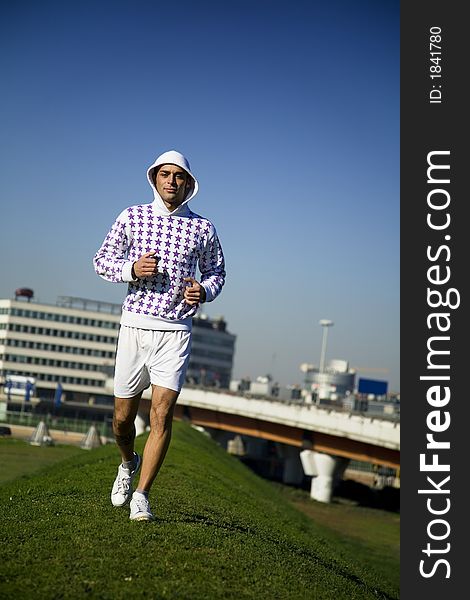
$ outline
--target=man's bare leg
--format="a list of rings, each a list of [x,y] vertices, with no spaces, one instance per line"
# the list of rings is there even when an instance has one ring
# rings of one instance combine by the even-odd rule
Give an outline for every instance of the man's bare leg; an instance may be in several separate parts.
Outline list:
[[[139,406],[141,393],[136,396],[131,398],[115,398],[114,404],[113,425],[113,431],[115,439],[121,454],[122,462],[132,461],[134,457],[134,443],[136,432],[134,423]]]
[[[152,385],[152,401],[150,411],[150,432],[144,449],[141,469],[139,483],[136,489],[145,492],[149,491],[161,467],[167,452],[171,439],[173,416],[175,406],[179,393],[173,390],[159,386]]]
[[[121,456],[121,461],[128,464],[120,464],[118,468],[118,472],[111,491],[111,501],[113,505],[119,507],[123,506],[130,500],[132,492],[132,483],[138,469],[141,460],[134,455],[134,443],[136,431],[134,423],[140,400],[140,394],[132,398],[115,398],[114,412],[113,417],[113,431]]]

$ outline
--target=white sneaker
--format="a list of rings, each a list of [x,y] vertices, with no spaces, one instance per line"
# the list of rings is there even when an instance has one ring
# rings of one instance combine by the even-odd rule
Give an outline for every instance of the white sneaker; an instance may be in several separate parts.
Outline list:
[[[133,471],[129,471],[120,464],[118,468],[118,472],[111,491],[111,501],[114,506],[120,507],[125,505],[130,500],[133,491],[132,484],[134,478],[139,468],[140,468],[141,460],[140,456],[136,453],[134,453],[136,458],[137,464]]]
[[[148,499],[142,494],[135,492],[132,496],[130,504],[130,519],[138,521],[150,521],[154,520],[154,516],[151,511]]]

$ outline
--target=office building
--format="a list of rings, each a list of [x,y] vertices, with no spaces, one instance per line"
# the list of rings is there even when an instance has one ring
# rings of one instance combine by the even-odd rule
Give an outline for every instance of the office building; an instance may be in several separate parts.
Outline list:
[[[122,305],[67,296],[58,298],[56,305],[50,305],[16,299],[0,299],[0,383],[3,387],[7,375],[18,375],[35,378],[35,396],[45,399],[53,399],[59,382],[61,384],[65,401],[93,405],[112,405],[112,391],[106,385],[113,376],[115,351]],[[193,318],[193,348],[187,376],[187,383],[228,388],[231,376],[236,337],[226,331],[226,323],[222,318],[213,319],[200,315]]]

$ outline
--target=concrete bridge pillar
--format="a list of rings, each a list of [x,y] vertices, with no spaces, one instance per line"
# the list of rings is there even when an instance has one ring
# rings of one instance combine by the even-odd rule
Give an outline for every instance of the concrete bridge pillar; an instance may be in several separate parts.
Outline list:
[[[302,465],[306,475],[312,476],[311,489],[311,497],[319,502],[330,503],[336,483],[341,479],[349,462],[349,459],[342,457],[316,452],[309,450],[303,450],[300,454]]]
[[[142,435],[146,430],[146,428],[149,423],[149,415],[144,413],[140,411],[138,411],[134,423],[136,431],[136,436]]]
[[[241,436],[237,434],[235,437],[227,442],[227,452],[235,456],[245,456],[245,446]]]
[[[142,397],[140,401],[138,411],[134,423],[136,431],[136,436],[143,435],[141,434],[145,433],[150,424],[150,418],[151,398],[146,397]],[[146,389],[144,395],[147,391]]]

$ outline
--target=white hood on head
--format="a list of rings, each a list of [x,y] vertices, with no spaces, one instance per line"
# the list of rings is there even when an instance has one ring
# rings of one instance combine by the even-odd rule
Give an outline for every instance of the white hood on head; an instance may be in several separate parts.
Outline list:
[[[198,182],[191,170],[189,162],[185,156],[175,150],[171,150],[161,154],[147,170],[147,177],[154,193],[154,201],[156,206],[162,214],[179,214],[183,213],[187,210],[186,205],[198,192]],[[191,178],[192,184],[189,188],[186,196],[182,204],[172,212],[169,211],[158,193],[154,183],[154,171],[163,164],[171,164],[179,166],[187,172]]]

